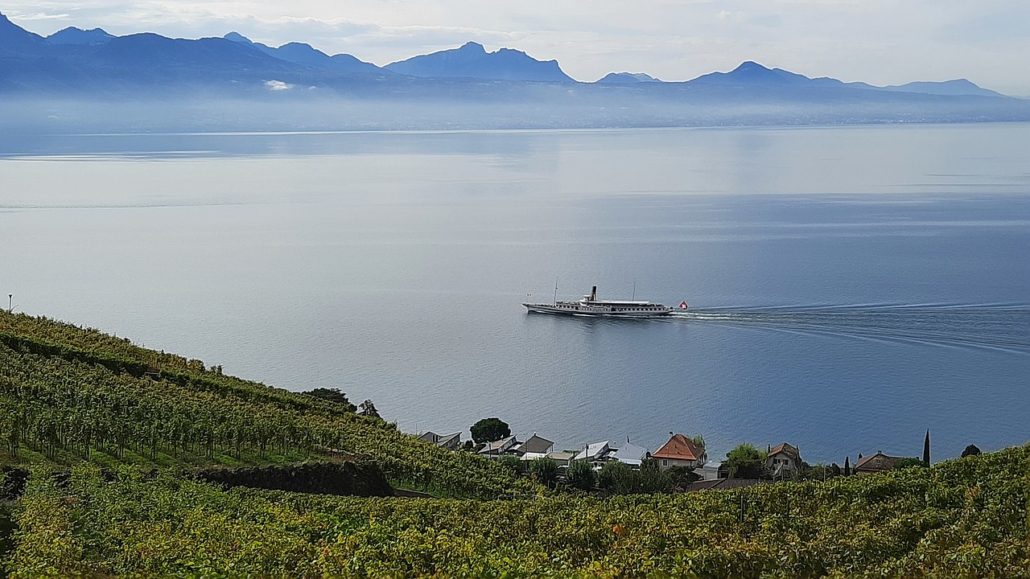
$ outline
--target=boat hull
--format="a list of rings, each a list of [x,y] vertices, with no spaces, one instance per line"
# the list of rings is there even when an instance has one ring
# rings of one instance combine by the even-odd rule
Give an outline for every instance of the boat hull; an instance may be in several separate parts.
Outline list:
[[[628,311],[622,310],[610,311],[605,311],[600,308],[592,309],[581,308],[559,307],[549,304],[537,304],[523,303],[529,313],[587,317],[635,318],[652,318],[669,316],[673,310],[669,309],[645,311]]]

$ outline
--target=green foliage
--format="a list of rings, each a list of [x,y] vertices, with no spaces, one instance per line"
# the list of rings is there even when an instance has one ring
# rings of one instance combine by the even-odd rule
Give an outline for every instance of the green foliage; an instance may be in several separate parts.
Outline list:
[[[803,465],[799,475],[800,480],[815,480],[813,481],[825,480],[837,476],[841,476],[843,471],[836,463],[829,465],[822,464],[810,465]]]
[[[648,459],[643,461],[639,471],[640,481],[640,492],[647,493],[664,493],[671,490],[673,482],[671,476],[668,471],[663,471],[660,467],[658,461],[654,459]]]
[[[661,471],[656,461],[645,461],[640,469],[634,469],[623,463],[616,461],[606,462],[597,476],[597,484],[600,489],[610,494],[622,495],[626,494],[659,493],[669,491],[673,484],[673,480],[669,473]]]
[[[753,445],[748,443],[742,443],[727,453],[727,458],[724,464],[729,469],[730,477],[735,478],[759,478],[764,475],[765,467],[765,455]]]
[[[505,455],[498,457],[497,462],[514,475],[521,475],[523,470],[522,462],[518,457],[510,455]]]
[[[903,457],[895,463],[894,469],[895,468],[899,469],[904,468],[919,467],[923,467],[927,466],[925,462],[919,458],[911,457]]]
[[[639,492],[639,475],[630,466],[618,461],[611,461],[604,464],[597,476],[597,484],[600,489],[615,494],[627,494]]]
[[[692,483],[701,479],[700,475],[696,474],[692,468],[681,466],[673,466],[667,469],[667,472],[673,487],[679,488],[683,488]]]
[[[317,388],[302,393],[304,394],[325,400],[336,404],[348,412],[357,412],[357,407],[349,401],[345,393],[337,388]]]
[[[366,399],[359,406],[359,414],[363,416],[379,419],[380,415],[374,404],[371,400]]]
[[[573,487],[581,490],[588,491],[593,489],[596,481],[596,474],[590,462],[586,460],[577,460],[571,464],[566,475],[566,482]]]
[[[0,452],[0,462],[38,461],[66,464],[88,461],[111,466],[126,462],[151,465],[271,463],[330,455],[344,450],[375,461],[393,482],[447,496],[489,497],[536,494],[538,487],[497,465],[467,453],[454,453],[405,435],[381,420],[340,411],[339,403],[270,387],[206,370],[204,363],[140,348],[124,340],[42,318],[4,312],[0,314],[0,435],[7,452]]]
[[[485,418],[478,421],[469,429],[473,440],[478,444],[500,440],[507,437],[511,434],[509,425],[495,416],[494,418]]]
[[[61,576],[588,576],[1026,576],[1030,563],[1030,446],[938,464],[930,468],[906,468],[879,475],[837,477],[825,482],[777,483],[721,492],[616,496],[608,499],[540,494],[543,488],[471,453],[447,451],[401,433],[382,420],[340,411],[338,403],[226,376],[199,361],[146,350],[121,339],[40,318],[0,313],[0,430],[6,462],[33,463],[27,488],[17,501],[0,504],[0,549],[11,546],[3,564],[14,577]],[[331,497],[241,488],[229,490],[151,467],[165,462],[273,462],[288,455],[323,456],[349,451],[373,460],[394,480],[441,495],[505,500],[412,499]],[[650,459],[633,476],[609,466],[599,480],[605,488],[660,493],[671,488],[674,476]],[[541,459],[529,465],[535,480],[552,485],[558,470],[553,460]],[[72,463],[71,475],[55,476],[56,467]],[[5,471],[3,489],[15,486]]]
[[[969,456],[974,456],[982,454],[982,452],[975,444],[970,444],[965,448],[961,454],[962,458]]]
[[[1030,561],[1027,508],[1030,497],[1030,446],[917,469],[819,482],[765,484],[744,489],[683,494],[619,496],[604,500],[563,495],[524,500],[488,501],[331,497],[237,488],[229,491],[164,474],[152,478],[125,467],[106,479],[93,467],[79,467],[65,484],[35,471],[18,514],[17,542],[9,569],[18,578],[44,575],[421,576],[695,576],[736,577],[783,576],[863,576],[1024,577]]]
[[[534,480],[539,483],[552,488],[557,479],[558,473],[558,467],[556,462],[552,459],[545,457],[536,459],[530,461],[529,471]]]

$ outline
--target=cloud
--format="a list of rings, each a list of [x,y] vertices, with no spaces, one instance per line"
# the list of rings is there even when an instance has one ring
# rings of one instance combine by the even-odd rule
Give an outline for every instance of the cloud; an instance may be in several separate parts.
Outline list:
[[[269,80],[264,82],[264,86],[269,90],[274,92],[281,91],[287,91],[293,89],[294,85],[278,80]]]
[[[31,13],[27,14],[23,13],[13,13],[8,16],[16,20],[34,22],[52,20],[66,20],[71,16],[67,13],[60,13],[56,14],[50,13]]]

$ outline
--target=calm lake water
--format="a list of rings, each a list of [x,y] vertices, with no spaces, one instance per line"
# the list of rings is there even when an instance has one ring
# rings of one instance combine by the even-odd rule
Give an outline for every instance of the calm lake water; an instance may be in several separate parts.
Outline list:
[[[536,432],[569,449],[593,440],[626,440],[655,449],[671,431],[703,433],[716,460],[737,442],[798,444],[807,461],[837,461],[877,451],[917,456],[927,427],[932,432],[935,459],[958,455],[969,442],[990,450],[1030,438],[1030,125],[837,127],[833,128],[450,133],[95,136],[0,139],[0,294],[13,293],[16,309],[98,327],[144,344],[224,365],[225,371],[294,390],[339,386],[356,402],[369,398],[405,431],[464,431],[481,416],[500,416],[523,436]],[[597,284],[603,297],[636,297],[692,306],[689,314],[674,319],[641,321],[560,318],[525,314],[521,301],[551,301],[557,278],[559,297],[576,298]]]

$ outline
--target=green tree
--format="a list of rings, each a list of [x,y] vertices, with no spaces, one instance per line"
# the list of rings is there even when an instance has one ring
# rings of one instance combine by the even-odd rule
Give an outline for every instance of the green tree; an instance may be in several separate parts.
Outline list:
[[[673,466],[666,471],[670,479],[671,485],[676,488],[684,489],[690,484],[701,479],[700,475],[696,474],[693,468],[681,466]]]
[[[358,408],[349,401],[345,393],[337,388],[317,388],[302,393],[304,394],[325,400],[340,405],[349,412],[355,412]]]
[[[899,469],[914,467],[925,467],[926,465],[922,459],[914,457],[903,457],[895,463],[894,468]]]
[[[640,481],[639,473],[624,463],[617,461],[611,461],[606,463],[598,474],[597,479],[598,487],[612,494],[630,494],[640,492]]]
[[[765,468],[765,455],[753,445],[749,443],[742,443],[727,453],[727,458],[725,464],[729,470],[730,478],[759,478],[764,474]]]
[[[498,458],[498,463],[510,471],[513,475],[518,475],[522,474],[522,461],[518,457],[510,455],[504,455]]]
[[[970,444],[965,448],[961,454],[961,457],[964,458],[968,456],[975,456],[981,454],[981,450],[974,444]]]
[[[657,460],[653,459],[647,459],[642,462],[639,472],[640,492],[647,493],[663,493],[671,490],[672,484],[672,479],[667,471],[662,471]]]
[[[590,462],[586,460],[579,460],[572,463],[565,478],[572,487],[587,491],[594,489],[596,475]]]
[[[533,478],[539,483],[549,486],[553,486],[557,479],[558,471],[557,463],[552,459],[544,457],[530,461],[529,467],[529,471]]]
[[[370,400],[366,400],[359,405],[359,415],[366,416],[376,418],[381,418],[381,417],[373,402]]]
[[[477,443],[485,443],[500,440],[510,436],[510,428],[508,424],[498,418],[494,417],[481,419],[470,428],[472,439]]]

